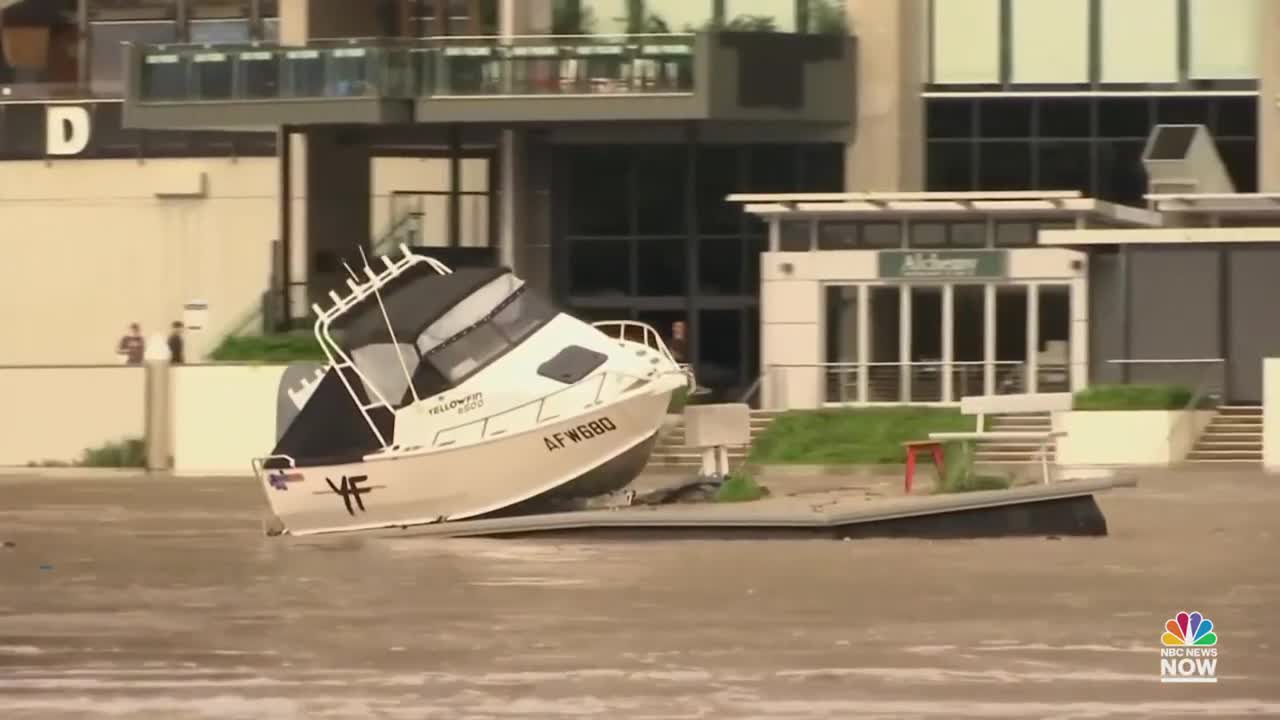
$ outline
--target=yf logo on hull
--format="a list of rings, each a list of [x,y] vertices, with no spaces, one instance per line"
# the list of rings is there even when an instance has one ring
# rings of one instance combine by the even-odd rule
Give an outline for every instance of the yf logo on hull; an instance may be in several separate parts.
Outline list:
[[[564,448],[568,444],[580,443],[616,430],[617,426],[608,416],[544,437],[544,443],[549,452]]]

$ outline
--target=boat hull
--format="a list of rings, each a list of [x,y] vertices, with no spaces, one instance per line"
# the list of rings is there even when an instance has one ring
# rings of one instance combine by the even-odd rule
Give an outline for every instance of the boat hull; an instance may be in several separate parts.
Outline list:
[[[415,454],[396,455],[347,464],[262,471],[259,478],[273,513],[279,518],[286,534],[301,535],[403,526],[462,519],[490,513],[530,501],[606,493],[627,485],[643,468],[667,409],[671,391],[639,392],[570,418],[465,446]]]

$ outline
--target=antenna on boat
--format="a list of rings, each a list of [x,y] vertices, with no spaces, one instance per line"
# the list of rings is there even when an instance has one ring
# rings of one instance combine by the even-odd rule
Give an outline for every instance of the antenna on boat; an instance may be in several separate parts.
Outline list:
[[[417,394],[412,378],[401,350],[383,301],[380,294],[377,274],[371,268],[363,247],[359,248],[364,265],[365,274],[369,277],[372,289],[378,303],[388,330],[391,340],[415,403],[420,400]]]

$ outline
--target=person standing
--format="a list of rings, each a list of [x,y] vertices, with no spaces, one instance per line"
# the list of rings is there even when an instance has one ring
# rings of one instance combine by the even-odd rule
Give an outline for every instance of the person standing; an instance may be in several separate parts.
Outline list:
[[[170,353],[170,360],[171,364],[184,364],[184,339],[182,335],[183,325],[181,321],[176,321],[172,323],[172,329],[167,341]]]
[[[141,333],[139,323],[130,323],[129,330],[120,340],[117,349],[117,354],[125,356],[125,363],[131,365],[142,365],[145,347],[145,341]]]

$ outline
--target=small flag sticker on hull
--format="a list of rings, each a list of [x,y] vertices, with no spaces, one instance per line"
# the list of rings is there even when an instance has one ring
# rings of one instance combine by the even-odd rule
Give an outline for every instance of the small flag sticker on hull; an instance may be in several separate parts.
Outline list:
[[[288,484],[302,481],[305,477],[300,473],[294,473],[274,472],[270,474],[268,479],[270,486],[278,490],[288,490]]]

